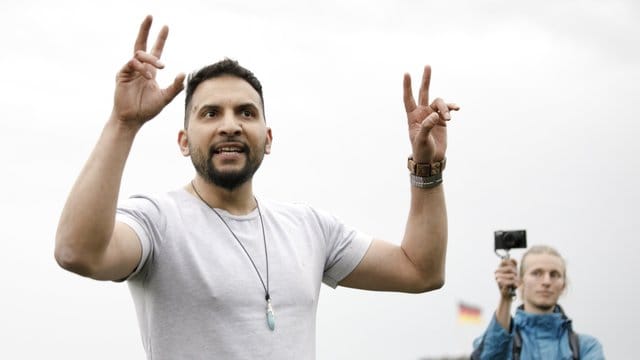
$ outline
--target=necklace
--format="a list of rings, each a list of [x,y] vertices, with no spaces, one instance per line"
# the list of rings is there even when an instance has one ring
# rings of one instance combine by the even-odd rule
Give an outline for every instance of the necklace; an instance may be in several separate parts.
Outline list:
[[[266,261],[266,285],[254,261],[242,243],[219,212],[204,200],[197,190],[192,180],[191,182],[191,186],[198,198],[210,208],[219,218],[229,231],[236,241],[240,246],[250,261],[258,277],[265,292],[265,300],[267,304],[266,312],[267,324],[272,332],[275,328],[275,319],[274,312],[272,307],[269,289],[269,265],[265,231],[263,218],[261,212],[257,199],[254,197],[260,220]]]

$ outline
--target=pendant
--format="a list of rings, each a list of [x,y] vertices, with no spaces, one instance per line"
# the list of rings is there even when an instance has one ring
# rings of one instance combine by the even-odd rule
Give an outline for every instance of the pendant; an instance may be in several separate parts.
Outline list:
[[[267,324],[270,330],[274,332],[275,326],[275,319],[273,309],[271,303],[271,299],[267,300],[267,308],[266,312],[267,320]]]

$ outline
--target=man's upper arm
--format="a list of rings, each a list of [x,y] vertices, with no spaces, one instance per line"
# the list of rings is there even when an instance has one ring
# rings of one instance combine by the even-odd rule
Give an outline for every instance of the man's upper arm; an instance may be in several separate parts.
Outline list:
[[[401,247],[381,240],[374,240],[369,247],[363,258],[353,271],[339,283],[342,286],[369,290],[390,291],[418,292],[423,291],[422,287],[420,283],[421,275],[417,268],[409,259]]]
[[[112,236],[101,263],[92,277],[99,280],[107,280],[120,281],[125,279],[135,271],[142,257],[143,249],[140,240],[134,230],[129,226],[122,222],[116,222]]]
[[[107,255],[104,259],[108,265],[104,268],[110,271],[104,275],[110,280],[123,281],[138,273],[146,262],[152,252],[154,240],[159,237],[165,223],[160,200],[156,197],[141,195],[133,195],[122,202],[116,212],[116,223]]]

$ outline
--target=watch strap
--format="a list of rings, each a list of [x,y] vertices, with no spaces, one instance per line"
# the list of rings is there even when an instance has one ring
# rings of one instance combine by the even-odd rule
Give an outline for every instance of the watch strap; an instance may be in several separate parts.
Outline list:
[[[427,189],[435,187],[439,185],[443,182],[442,173],[428,177],[422,177],[410,174],[411,185],[418,188]]]

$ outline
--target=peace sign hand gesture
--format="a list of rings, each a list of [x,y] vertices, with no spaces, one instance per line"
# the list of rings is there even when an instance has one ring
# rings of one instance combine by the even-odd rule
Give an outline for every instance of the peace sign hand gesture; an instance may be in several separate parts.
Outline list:
[[[152,22],[152,18],[149,14],[142,23],[134,47],[134,56],[121,68],[116,77],[116,86],[112,116],[123,123],[138,128],[155,116],[182,91],[185,75],[181,73],[177,75],[172,84],[164,89],[159,88],[155,78],[157,70],[165,67],[160,60],[169,31],[167,26],[163,26],[150,53],[146,52],[147,48],[147,41]]]
[[[428,64],[424,69],[421,86],[419,92],[419,101],[417,105],[412,93],[411,79],[409,74],[405,74],[403,86],[404,90],[404,104],[407,115],[409,134],[413,152],[413,158],[416,163],[430,163],[442,160],[445,156],[447,143],[446,134],[446,122],[451,119],[450,111],[455,110],[459,110],[459,106],[452,103],[446,103],[441,98],[437,98],[429,105],[429,90],[431,73],[431,69]]]

